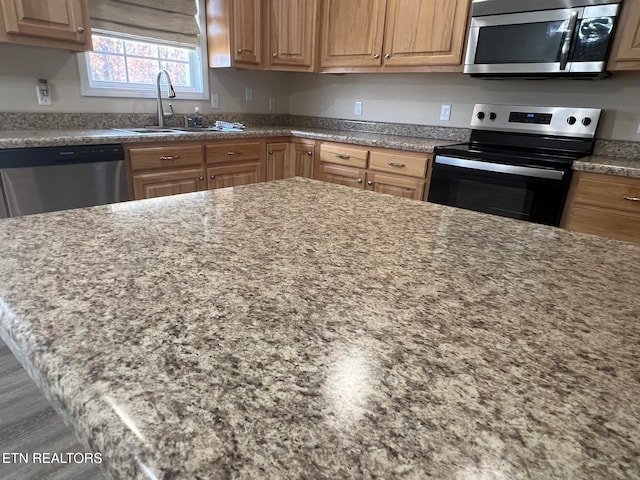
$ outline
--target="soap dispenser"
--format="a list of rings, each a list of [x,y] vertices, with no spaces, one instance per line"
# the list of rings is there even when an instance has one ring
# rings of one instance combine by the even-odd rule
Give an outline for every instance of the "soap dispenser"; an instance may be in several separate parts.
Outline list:
[[[200,112],[200,108],[199,107],[195,107],[195,112],[193,121],[195,122],[193,123],[195,127],[202,127],[203,125],[203,118]]]

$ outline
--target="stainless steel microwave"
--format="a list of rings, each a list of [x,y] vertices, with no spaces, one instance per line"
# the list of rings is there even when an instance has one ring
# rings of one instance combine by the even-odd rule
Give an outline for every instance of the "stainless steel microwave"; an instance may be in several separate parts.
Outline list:
[[[464,72],[473,76],[492,77],[599,77],[604,72],[621,0],[472,0],[472,17],[465,61]]]

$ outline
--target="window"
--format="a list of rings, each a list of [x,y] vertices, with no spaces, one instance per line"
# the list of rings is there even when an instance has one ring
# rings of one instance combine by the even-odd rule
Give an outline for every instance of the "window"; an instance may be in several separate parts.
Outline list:
[[[168,71],[178,98],[189,99],[208,99],[207,71],[206,52],[205,35],[197,33],[205,31],[202,27],[203,0],[167,4],[164,0],[156,4],[149,4],[136,0],[128,0],[122,3],[122,8],[114,9],[108,2],[97,0],[93,5],[92,20],[94,27],[92,31],[93,51],[80,54],[78,58],[82,94],[90,96],[125,97],[156,97],[156,76],[161,68]],[[173,30],[166,30],[164,25],[173,25]]]

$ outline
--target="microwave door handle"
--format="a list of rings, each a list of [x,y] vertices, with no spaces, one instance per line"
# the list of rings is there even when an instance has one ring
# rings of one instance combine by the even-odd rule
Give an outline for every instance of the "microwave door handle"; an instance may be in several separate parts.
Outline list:
[[[572,40],[574,36],[577,23],[578,15],[578,11],[573,11],[570,16],[569,23],[565,37],[561,48],[560,69],[564,71],[566,68],[569,58],[570,49]]]

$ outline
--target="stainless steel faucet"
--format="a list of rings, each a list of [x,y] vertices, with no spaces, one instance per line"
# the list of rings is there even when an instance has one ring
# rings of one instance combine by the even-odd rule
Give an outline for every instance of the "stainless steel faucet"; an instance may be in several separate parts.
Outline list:
[[[171,79],[169,74],[166,70],[162,69],[158,72],[156,81],[157,91],[157,104],[158,126],[163,128],[165,125],[165,119],[171,118],[174,113],[173,108],[171,103],[169,103],[170,113],[166,113],[164,112],[161,94],[161,86],[160,81],[163,74],[165,75],[167,80],[168,86],[168,98],[175,98],[176,94],[172,84]]]

